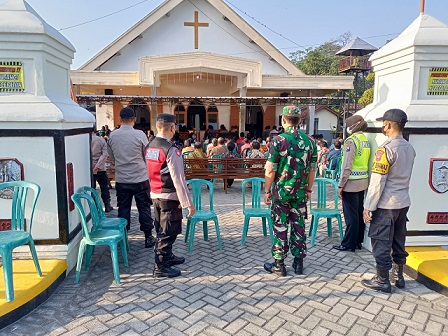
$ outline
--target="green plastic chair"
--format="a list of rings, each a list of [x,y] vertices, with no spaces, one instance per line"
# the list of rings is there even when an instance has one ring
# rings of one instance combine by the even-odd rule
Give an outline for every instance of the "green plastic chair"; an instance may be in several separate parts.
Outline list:
[[[189,154],[193,153],[194,150],[189,150],[182,153],[182,158],[185,159]]]
[[[263,235],[267,236],[266,222],[268,223],[271,241],[272,245],[274,242],[274,237],[271,219],[271,212],[269,208],[264,207],[262,208],[260,203],[261,193],[261,185],[265,182],[264,178],[253,177],[255,178],[247,178],[242,181],[242,197],[243,207],[244,221],[242,237],[241,242],[241,246],[244,246],[248,231],[250,218],[255,217],[262,217],[262,223]],[[252,192],[251,207],[246,207],[246,184],[250,183]]]
[[[126,227],[128,223],[126,219],[118,217],[112,218],[107,217],[104,211],[102,206],[101,199],[96,189],[88,186],[84,186],[79,189],[81,193],[89,194],[93,199],[95,203],[98,215],[100,220],[99,227],[103,229],[107,229],[118,230],[122,232],[125,240],[126,248],[129,252],[130,246],[128,238],[128,235]]]
[[[331,237],[332,235],[332,218],[337,218],[338,222],[339,231],[340,237],[341,242],[343,238],[342,220],[340,212],[338,209],[338,197],[337,190],[338,186],[336,181],[332,179],[322,178],[315,178],[315,184],[318,190],[317,203],[313,207],[313,203],[314,202],[310,201],[310,212],[312,216],[309,234],[311,237],[311,247],[314,246],[316,237],[319,220],[321,218],[327,218],[327,226],[328,236]],[[327,208],[327,194],[328,188],[331,188],[332,186],[334,197],[333,199],[334,203],[334,208]]]
[[[75,284],[79,282],[79,278],[82,265],[83,256],[86,249],[86,269],[89,269],[91,257],[93,253],[93,247],[101,245],[110,245],[112,262],[115,282],[118,284],[120,283],[120,278],[118,260],[118,245],[120,243],[124,264],[128,268],[128,260],[124,237],[122,232],[118,230],[104,229],[100,228],[100,221],[94,200],[90,195],[83,193],[78,193],[71,196],[74,203],[80,214],[81,220],[83,238],[80,243],[76,268]],[[83,199],[87,202],[87,206],[90,211],[93,226],[90,231],[82,202]]]
[[[217,216],[213,209],[213,184],[207,180],[199,179],[190,179],[192,180],[187,180],[187,184],[191,186],[192,190],[193,199],[193,203],[196,209],[195,215],[187,218],[187,225],[185,237],[185,242],[187,242],[189,236],[190,238],[188,252],[191,253],[193,246],[196,223],[202,221],[203,223],[203,230],[204,240],[208,241],[208,230],[207,223],[209,220],[213,220],[215,224],[215,228],[218,242],[219,249],[222,249],[222,244],[220,235],[220,231]],[[204,185],[208,186],[209,190],[209,210],[204,210],[202,202],[202,186]]]
[[[38,197],[40,193],[40,187],[35,183],[23,181],[13,181],[9,182],[0,183],[0,190],[4,190],[8,188],[12,189],[12,203],[11,230],[5,231],[0,231],[0,252],[2,259],[4,277],[6,293],[6,301],[10,302],[14,300],[13,271],[12,258],[12,253],[15,248],[24,245],[29,245],[30,250],[38,276],[42,275],[33,239],[31,234],[33,217]],[[28,191],[31,189],[33,192],[33,196],[29,205],[31,205],[31,210],[28,224],[29,232],[25,232],[25,211]]]
[[[330,159],[328,165],[326,166],[331,167],[332,167],[334,162],[335,162],[335,169],[326,169],[324,172],[323,176],[326,178],[330,178],[334,180],[338,180],[339,178],[340,171],[341,165],[341,156],[335,156]]]

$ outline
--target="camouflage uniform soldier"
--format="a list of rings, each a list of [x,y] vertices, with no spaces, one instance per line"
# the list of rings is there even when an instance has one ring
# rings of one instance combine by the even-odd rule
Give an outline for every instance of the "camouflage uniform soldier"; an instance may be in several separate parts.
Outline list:
[[[303,260],[306,255],[306,238],[304,221],[306,217],[306,203],[311,195],[311,191],[314,180],[317,158],[317,148],[313,140],[307,135],[298,129],[301,115],[300,107],[288,106],[283,109],[282,118],[282,125],[285,131],[281,135],[274,137],[270,146],[268,159],[266,163],[265,204],[271,204],[271,216],[275,238],[272,248],[273,263],[264,263],[265,270],[280,276],[286,276],[284,261],[290,246],[291,252],[294,257],[293,267],[296,274],[303,274]],[[288,246],[288,227],[291,227],[290,242]]]

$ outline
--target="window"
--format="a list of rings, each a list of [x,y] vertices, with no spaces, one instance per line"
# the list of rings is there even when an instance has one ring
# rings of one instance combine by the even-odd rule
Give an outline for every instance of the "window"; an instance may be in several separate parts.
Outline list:
[[[218,129],[218,121],[219,123],[218,116],[218,110],[216,106],[217,105],[210,105],[207,109],[207,129],[209,125],[213,126],[213,129],[216,130]]]
[[[185,126],[186,124],[186,111],[184,105],[181,103],[177,103],[174,109],[174,113],[176,120],[176,124],[181,126]]]

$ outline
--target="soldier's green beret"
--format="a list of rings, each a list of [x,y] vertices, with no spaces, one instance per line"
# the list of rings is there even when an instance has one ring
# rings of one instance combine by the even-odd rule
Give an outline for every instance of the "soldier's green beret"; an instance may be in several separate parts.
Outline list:
[[[294,106],[287,106],[283,108],[283,110],[282,115],[294,117],[300,117],[301,115],[301,111],[300,107]]]

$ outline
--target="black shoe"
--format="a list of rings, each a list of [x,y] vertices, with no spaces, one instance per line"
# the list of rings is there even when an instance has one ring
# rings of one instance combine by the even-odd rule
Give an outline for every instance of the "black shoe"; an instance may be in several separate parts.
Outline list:
[[[112,211],[113,210],[114,210],[110,203],[111,202],[106,202],[105,205],[105,212],[108,213]]]
[[[292,267],[294,268],[295,274],[300,275],[304,274],[303,273],[303,258],[301,258],[295,257],[293,262]]]
[[[184,263],[185,262],[185,258],[184,257],[180,257],[176,256],[173,254],[171,254],[169,262],[171,266],[175,265],[179,265]]]
[[[157,239],[151,235],[150,235],[146,237],[145,238],[145,248],[149,248],[154,247],[155,243],[156,245]]]
[[[278,276],[286,276],[287,274],[285,265],[283,260],[275,260],[275,262],[273,263],[266,262],[264,265],[264,268],[267,272],[272,273]]]
[[[396,287],[401,289],[405,288],[405,282],[403,274],[403,265],[394,263],[393,266],[391,275],[392,279],[392,281],[395,285]]]
[[[153,277],[158,278],[166,277],[169,278],[177,277],[181,275],[181,271],[178,269],[168,265],[168,263],[163,263],[165,264],[155,264],[153,272]]]
[[[355,249],[349,248],[342,245],[333,245],[333,247],[332,248],[337,250],[340,251],[346,251],[355,252]]]
[[[391,293],[391,284],[389,280],[389,271],[387,271],[381,270],[377,268],[377,274],[370,280],[362,280],[361,282],[363,286],[368,288],[387,293]]]
[[[357,244],[356,249],[361,250],[362,248],[362,243],[358,243],[360,244]]]

